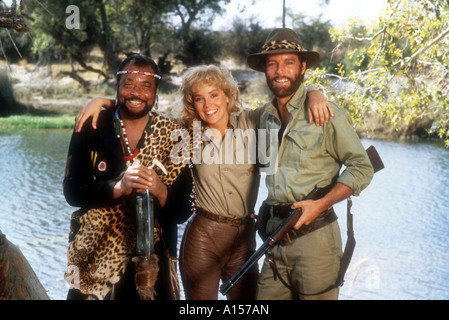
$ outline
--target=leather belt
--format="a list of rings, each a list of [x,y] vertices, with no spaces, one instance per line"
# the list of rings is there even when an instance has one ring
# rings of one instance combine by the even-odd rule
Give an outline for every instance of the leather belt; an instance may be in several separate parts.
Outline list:
[[[329,209],[323,212],[313,221],[309,225],[305,225],[301,226],[298,230],[293,229],[287,233],[285,237],[281,240],[280,245],[283,246],[291,244],[293,240],[304,235],[321,228],[337,220],[337,216],[333,208],[329,208]],[[273,217],[277,217],[281,219],[287,218],[292,210],[291,207],[292,204],[282,204],[284,205],[272,206],[271,208]]]
[[[293,210],[294,209],[291,209],[292,204],[281,204],[283,205],[271,206],[271,208],[273,217],[277,217],[281,219],[284,219],[288,217]]]
[[[249,219],[249,217],[241,218],[236,218],[226,217],[209,212],[201,208],[197,208],[197,209],[196,213],[199,215],[217,222],[221,223],[225,223],[232,226],[238,227],[242,225],[247,223]]]

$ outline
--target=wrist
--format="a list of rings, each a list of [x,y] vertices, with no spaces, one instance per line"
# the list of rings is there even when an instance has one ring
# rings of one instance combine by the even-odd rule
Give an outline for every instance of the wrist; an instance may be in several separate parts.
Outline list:
[[[122,186],[122,180],[118,180],[116,184],[114,185],[113,192],[113,198],[115,199],[120,198],[124,194]]]
[[[165,184],[162,184],[162,186],[159,191],[157,196],[156,196],[158,200],[161,207],[164,207],[166,203],[168,196],[168,190]]]
[[[317,200],[316,201],[316,206],[319,210],[320,213],[325,211],[333,205],[332,200],[331,202],[329,198],[324,197]]]

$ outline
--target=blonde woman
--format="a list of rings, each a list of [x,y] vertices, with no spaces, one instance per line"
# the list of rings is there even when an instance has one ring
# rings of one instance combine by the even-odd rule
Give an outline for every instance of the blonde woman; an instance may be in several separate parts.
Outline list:
[[[256,131],[262,110],[249,111],[242,109],[237,84],[228,70],[211,65],[191,68],[184,75],[181,87],[181,91],[184,107],[183,126],[193,131],[195,121],[201,121],[201,160],[194,156],[194,163],[191,170],[194,182],[196,213],[186,227],[180,251],[180,270],[187,299],[204,300],[217,299],[220,280],[225,281],[231,277],[254,252],[256,243],[254,221],[254,208],[256,203],[260,177],[257,164],[246,156],[256,145],[247,139],[240,150],[234,140],[241,138],[238,133]],[[255,265],[228,294],[227,299],[254,299],[259,268]],[[243,163],[238,159],[245,158]]]

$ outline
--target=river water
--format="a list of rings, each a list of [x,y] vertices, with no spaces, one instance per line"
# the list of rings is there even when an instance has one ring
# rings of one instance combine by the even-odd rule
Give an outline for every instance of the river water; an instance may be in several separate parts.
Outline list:
[[[369,187],[358,197],[353,198],[354,227],[357,244],[340,297],[344,300],[360,299],[365,300],[387,299],[392,300],[406,300],[449,299],[449,151],[439,143],[409,143],[362,140],[364,146],[375,145],[384,162],[385,169],[377,173]],[[70,132],[32,130],[18,133],[0,133],[0,187],[2,198],[0,205],[0,229],[10,241],[19,247],[33,268],[52,300],[66,299],[67,285],[63,279],[66,263],[67,238],[70,216],[74,209],[67,204],[62,193],[62,183]],[[335,205],[339,218],[343,240],[346,240],[346,202]],[[258,204],[264,199],[266,191],[262,183]],[[184,226],[180,226],[180,237]]]

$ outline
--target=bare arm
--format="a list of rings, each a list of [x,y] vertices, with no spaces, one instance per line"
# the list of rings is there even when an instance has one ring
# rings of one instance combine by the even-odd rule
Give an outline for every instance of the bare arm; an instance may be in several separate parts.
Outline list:
[[[337,183],[324,197],[317,200],[306,200],[298,202],[295,202],[292,206],[293,209],[302,208],[303,213],[297,222],[294,228],[297,230],[303,225],[308,225],[321,213],[326,210],[333,205],[351,196],[353,192],[351,188],[341,183]]]
[[[88,118],[92,116],[92,128],[96,129],[97,120],[101,110],[103,107],[107,109],[113,108],[115,105],[115,101],[111,99],[98,97],[89,101],[87,105],[81,109],[77,115],[75,125],[75,131],[80,132],[83,125]]]
[[[307,87],[307,91],[308,101],[307,107],[309,115],[309,121],[312,122],[314,121],[317,126],[321,126],[328,122],[330,118],[334,116],[332,108],[325,96],[319,91],[311,87]]]

